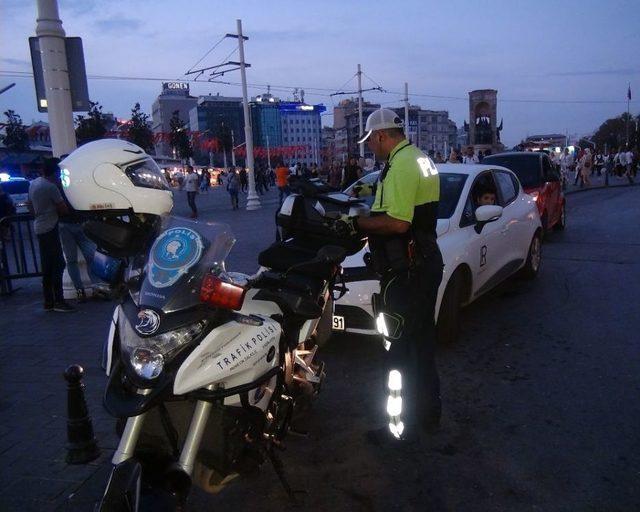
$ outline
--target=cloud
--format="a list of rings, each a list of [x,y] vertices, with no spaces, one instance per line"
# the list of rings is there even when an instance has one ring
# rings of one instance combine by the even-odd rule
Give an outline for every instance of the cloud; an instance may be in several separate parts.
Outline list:
[[[566,77],[575,76],[615,76],[636,74],[640,74],[640,69],[624,68],[622,69],[598,70],[570,71],[564,72],[547,73],[547,76],[568,76]]]
[[[108,32],[123,32],[137,30],[142,26],[141,20],[119,16],[111,16],[111,17],[95,21],[96,28]]]

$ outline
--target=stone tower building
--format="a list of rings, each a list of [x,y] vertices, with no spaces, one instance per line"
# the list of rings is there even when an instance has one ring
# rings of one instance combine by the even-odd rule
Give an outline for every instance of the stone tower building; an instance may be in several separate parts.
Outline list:
[[[498,127],[497,118],[497,90],[488,89],[469,91],[469,142],[477,150],[491,149],[493,151],[499,150],[503,147],[500,141],[499,133],[502,128],[502,122]]]

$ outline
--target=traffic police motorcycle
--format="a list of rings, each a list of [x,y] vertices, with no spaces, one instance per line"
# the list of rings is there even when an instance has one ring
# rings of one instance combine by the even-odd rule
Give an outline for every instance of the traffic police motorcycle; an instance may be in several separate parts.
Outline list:
[[[237,475],[254,471],[266,460],[270,460],[286,490],[292,494],[275,449],[280,447],[297,410],[319,392],[326,370],[317,356],[317,340],[327,312],[343,258],[360,250],[366,241],[359,238],[335,239],[325,224],[332,210],[357,213],[349,200],[316,196],[314,191],[290,196],[278,214],[278,223],[288,236],[259,254],[260,271],[252,277],[226,272],[225,261],[235,241],[228,225],[214,222],[193,221],[169,215],[173,205],[172,192],[157,164],[142,149],[126,141],[106,139],[89,143],[74,151],[60,163],[64,194],[74,209],[89,216],[83,230],[99,246],[91,268],[120,292],[103,353],[103,366],[108,377],[103,406],[116,418],[120,442],[112,458],[113,469],[98,511],[135,511],[147,506],[181,508],[193,482],[209,492],[218,492]]]

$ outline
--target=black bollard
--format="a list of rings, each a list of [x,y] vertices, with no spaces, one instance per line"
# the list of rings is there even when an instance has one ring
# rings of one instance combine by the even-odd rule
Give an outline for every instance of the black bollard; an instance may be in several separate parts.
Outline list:
[[[94,435],[91,418],[89,416],[84,395],[84,386],[81,381],[84,373],[83,368],[79,365],[71,365],[64,371],[64,377],[68,384],[68,409],[67,432],[68,440],[66,462],[70,464],[84,464],[96,459],[100,453]]]

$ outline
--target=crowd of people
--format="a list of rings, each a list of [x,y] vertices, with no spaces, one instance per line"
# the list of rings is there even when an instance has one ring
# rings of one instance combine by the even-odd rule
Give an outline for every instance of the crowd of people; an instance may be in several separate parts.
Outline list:
[[[562,153],[550,153],[551,161],[559,167],[564,182],[569,183],[572,179],[574,185],[585,186],[591,185],[590,178],[594,175],[600,176],[604,174],[610,177],[614,176],[622,179],[626,179],[632,184],[635,180],[638,164],[638,155],[631,150],[621,147],[611,152],[597,148],[593,150],[589,148],[579,149],[573,154],[566,147]]]

